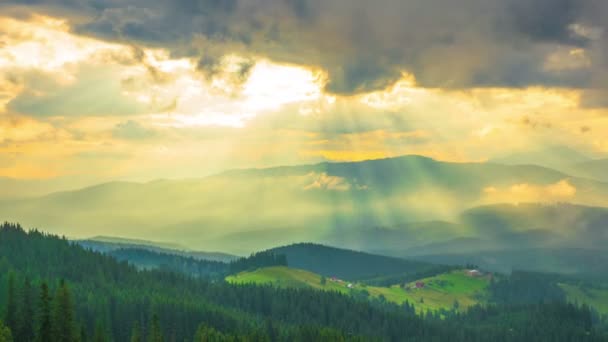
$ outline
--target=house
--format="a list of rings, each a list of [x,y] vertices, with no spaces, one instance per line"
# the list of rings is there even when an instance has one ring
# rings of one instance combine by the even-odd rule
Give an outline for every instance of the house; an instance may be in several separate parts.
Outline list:
[[[416,282],[415,284],[415,288],[420,289],[425,287],[425,283],[423,282]]]
[[[472,269],[467,271],[467,275],[471,277],[479,277],[483,275],[484,274],[480,271],[476,269]]]

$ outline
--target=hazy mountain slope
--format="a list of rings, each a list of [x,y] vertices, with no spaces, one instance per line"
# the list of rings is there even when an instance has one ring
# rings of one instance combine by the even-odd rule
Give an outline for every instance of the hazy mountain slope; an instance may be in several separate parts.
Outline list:
[[[592,179],[596,179],[604,182],[608,182],[608,158],[606,159],[600,159],[588,161],[576,164],[569,166],[568,170],[573,173],[573,174]]]
[[[152,242],[143,240],[116,238],[112,237],[95,237],[90,239],[80,240],[75,240],[76,243],[88,249],[105,253],[111,253],[117,250],[142,250],[161,254],[178,256],[200,260],[206,260],[224,262],[229,262],[238,258],[237,256],[225,253],[215,252],[194,251],[188,250],[180,245],[165,243]]]
[[[589,207],[569,204],[544,205],[540,204],[522,204],[518,205],[497,205],[480,207],[465,211],[461,218],[461,222],[469,227],[481,237],[502,239],[517,237],[517,233],[526,233],[525,239],[521,239],[520,243],[527,241],[542,240],[556,244],[567,244],[571,246],[594,248],[605,248],[608,238],[608,208]]]
[[[584,276],[585,278],[608,279],[608,257],[605,250],[560,248],[560,249],[545,248],[529,249],[512,249],[507,250],[449,254],[448,253],[431,255],[411,256],[409,257],[418,260],[428,262],[458,265],[469,263],[475,264],[485,269],[501,272],[509,272],[513,270],[520,270],[557,273]]]
[[[327,241],[332,241],[332,245],[359,249],[374,253],[399,257],[440,254],[467,254],[490,251],[501,251],[514,249],[559,248],[574,248],[605,249],[608,244],[608,208],[583,206],[568,204],[498,204],[477,207],[464,211],[454,223],[440,222],[425,222],[388,228],[362,228],[354,229],[348,234],[334,234],[327,237]]]
[[[51,193],[68,189],[77,189],[93,183],[85,177],[76,178],[74,177],[67,177],[48,179],[17,179],[6,177],[0,177],[0,200],[22,198],[34,197],[46,195]]]
[[[540,165],[546,167],[562,170],[566,169],[570,164],[583,163],[591,160],[591,158],[573,149],[566,146],[554,146],[547,148],[534,151],[518,152],[491,159],[491,162],[495,163],[511,165]]]
[[[600,205],[608,201],[608,184],[592,180],[573,178],[557,171],[535,166],[510,166],[487,163],[448,163],[417,156],[407,156],[397,158],[347,163],[328,163],[290,167],[233,171],[201,179],[158,181],[146,183],[113,182],[74,191],[56,193],[33,199],[0,201],[0,215],[3,219],[23,222],[29,226],[46,226],[49,230],[75,237],[90,236],[103,229],[104,234],[136,238],[155,236],[155,240],[175,242],[194,249],[217,250],[243,254],[273,246],[301,241],[323,242],[330,236],[347,236],[356,228],[381,227],[402,227],[400,235],[425,231],[403,223],[442,220],[453,221],[461,211],[476,205],[507,201],[545,199],[549,201],[563,200]],[[466,227],[454,224],[441,238],[467,235]],[[439,242],[426,236],[422,242]]]

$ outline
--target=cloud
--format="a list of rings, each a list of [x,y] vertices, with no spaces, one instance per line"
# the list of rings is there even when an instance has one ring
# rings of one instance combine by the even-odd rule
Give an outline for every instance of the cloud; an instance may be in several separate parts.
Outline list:
[[[112,131],[112,136],[119,139],[132,140],[144,140],[153,138],[157,136],[157,132],[153,130],[146,128],[136,121],[129,120],[124,122],[117,124]]]
[[[486,203],[513,203],[536,202],[542,202],[547,203],[568,201],[573,199],[577,193],[577,189],[567,178],[556,183],[547,185],[537,185],[524,183],[520,184],[514,184],[508,187],[498,187],[490,186],[483,189],[483,201]]]
[[[403,70],[412,73],[421,86],[460,88],[487,86],[519,87],[533,85],[549,85],[587,88],[603,81],[595,81],[593,75],[606,68],[606,38],[603,34],[608,25],[604,19],[608,12],[606,2],[590,0],[381,0],[373,3],[365,0],[265,0],[256,1],[174,0],[148,1],[41,0],[31,3],[30,10],[62,15],[70,21],[75,32],[104,39],[169,49],[174,56],[186,56],[198,60],[199,70],[213,74],[224,55],[235,54],[266,57],[274,61],[306,65],[324,70],[328,76],[325,90],[339,94],[350,94],[382,89],[400,79]],[[584,51],[588,57],[585,64],[567,71],[545,67],[548,60],[564,47]],[[21,6],[21,1],[11,0],[4,3],[5,10]],[[246,75],[248,68],[245,64],[240,74]]]
[[[356,184],[352,184],[346,179],[342,177],[328,175],[328,174],[324,172],[320,173],[312,172],[304,177],[305,181],[307,184],[303,186],[303,190],[320,190],[343,191],[348,191],[352,189],[361,190],[366,190],[368,186]]]
[[[57,134],[56,130],[49,124],[43,123],[23,116],[11,114],[0,115],[0,144],[19,143],[47,138]]]
[[[81,69],[76,74],[76,79],[73,83],[63,84],[56,81],[52,76],[42,73],[30,73],[30,77],[24,79],[24,91],[19,94],[7,104],[7,108],[12,111],[38,117],[65,116],[96,116],[119,115],[134,115],[143,112],[145,106],[124,96],[119,77],[112,68],[103,69],[90,67]]]

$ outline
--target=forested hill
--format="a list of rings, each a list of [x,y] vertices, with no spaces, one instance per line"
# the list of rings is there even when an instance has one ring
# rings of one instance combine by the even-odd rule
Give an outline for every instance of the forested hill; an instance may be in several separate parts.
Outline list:
[[[498,340],[505,341],[605,341],[607,337],[591,327],[590,313],[587,309],[561,303],[513,306],[476,307],[469,313],[454,314],[442,319],[432,315],[418,317],[405,308],[387,303],[360,301],[345,295],[302,289],[278,289],[267,286],[242,285],[236,286],[220,282],[210,282],[163,271],[139,271],[126,263],[83,248],[63,239],[38,232],[26,232],[17,225],[5,224],[0,227],[0,309],[5,323],[0,323],[1,341],[26,341],[196,341],[343,341],[348,340],[425,341],[429,340],[472,341]]]
[[[309,243],[300,243],[268,250],[279,255],[285,255],[289,266],[310,271],[329,277],[334,276],[343,279],[352,280],[366,280],[388,276],[413,274],[431,271],[436,268],[441,273],[444,269],[428,263],[417,261],[412,261],[344,249]]]

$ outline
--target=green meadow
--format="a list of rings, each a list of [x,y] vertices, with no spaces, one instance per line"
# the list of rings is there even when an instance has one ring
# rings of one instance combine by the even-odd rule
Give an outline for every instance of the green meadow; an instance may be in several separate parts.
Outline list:
[[[467,275],[464,270],[457,270],[405,284],[398,284],[388,287],[368,286],[364,284],[326,278],[323,285],[321,275],[306,271],[281,266],[263,268],[248,272],[243,272],[226,278],[227,282],[241,284],[249,283],[262,284],[271,284],[278,287],[308,287],[326,291],[335,291],[347,294],[351,294],[357,291],[366,292],[373,298],[383,298],[390,302],[401,304],[407,301],[412,304],[420,311],[451,309],[456,305],[461,309],[483,302],[487,297],[488,277],[472,277]],[[423,288],[416,288],[416,282],[424,283]],[[347,284],[353,284],[350,289]]]

